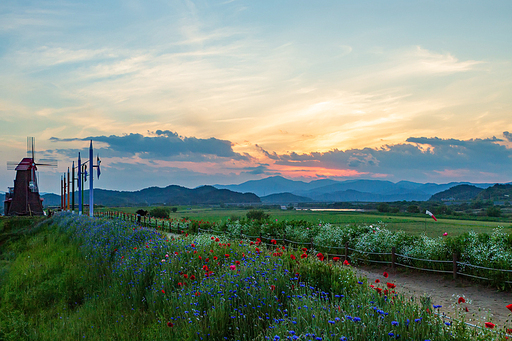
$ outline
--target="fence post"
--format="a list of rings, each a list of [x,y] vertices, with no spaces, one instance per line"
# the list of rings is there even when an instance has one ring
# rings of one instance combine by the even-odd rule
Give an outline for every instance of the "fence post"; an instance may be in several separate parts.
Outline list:
[[[349,243],[348,240],[345,244],[345,261],[348,261],[348,247]]]
[[[314,249],[313,248],[313,238],[311,238],[310,245],[310,250]]]
[[[457,255],[454,251],[453,256],[453,279],[456,279],[457,277]]]
[[[392,268],[395,269],[396,256],[395,252],[396,254],[396,248],[393,246],[391,250],[392,262]]]

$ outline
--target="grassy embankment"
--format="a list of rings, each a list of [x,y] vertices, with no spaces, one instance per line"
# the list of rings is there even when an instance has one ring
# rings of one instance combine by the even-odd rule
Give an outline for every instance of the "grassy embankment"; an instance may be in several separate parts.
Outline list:
[[[262,246],[226,240],[211,240],[209,236],[197,236],[168,240],[155,231],[137,228],[121,222],[62,215],[30,229],[30,233],[2,245],[2,255],[8,255],[9,267],[0,286],[0,340],[239,340],[292,339],[313,340],[389,340],[398,338],[402,340],[494,340],[488,329],[482,334],[459,323],[448,324],[428,312],[433,310],[432,302],[416,302],[401,296],[399,287],[390,289],[384,284],[375,284],[383,292],[370,288],[368,283],[355,277],[349,267],[318,261],[312,254],[302,259],[300,250],[268,250]],[[381,281],[392,283],[392,277]]]

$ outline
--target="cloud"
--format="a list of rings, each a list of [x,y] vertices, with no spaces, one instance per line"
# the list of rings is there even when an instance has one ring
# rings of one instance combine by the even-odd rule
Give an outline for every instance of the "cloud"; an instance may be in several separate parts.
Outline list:
[[[503,133],[504,137],[510,142],[512,142],[512,134],[507,131],[506,131],[504,132]]]
[[[237,160],[247,160],[251,157],[247,154],[242,154],[234,152],[230,141],[213,138],[204,139],[193,137],[183,137],[174,132],[167,130],[158,130],[153,134],[157,136],[146,136],[132,133],[120,136],[115,135],[105,136],[97,136],[82,138],[65,138],[51,137],[49,141],[56,142],[86,141],[91,140],[104,143],[109,147],[100,147],[95,150],[104,156],[138,156],[144,159],[171,160],[202,161],[218,158]],[[58,152],[72,155],[76,155],[76,150],[69,150],[59,149]]]
[[[325,169],[336,169],[355,170],[361,174],[380,177],[385,176],[391,179],[401,180],[406,179],[423,182],[434,180],[439,181],[445,181],[448,176],[454,178],[461,174],[472,179],[477,179],[479,175],[486,175],[488,179],[499,179],[510,181],[509,170],[512,166],[512,149],[500,144],[502,140],[495,137],[484,139],[471,139],[467,140],[418,137],[409,137],[404,144],[385,145],[379,148],[372,148],[350,149],[344,151],[335,149],[327,152],[319,152],[298,154],[294,152],[275,156],[271,153],[266,152],[272,159],[276,159],[275,165],[284,167],[295,166],[307,167],[314,169],[321,167]],[[504,133],[505,137],[510,138],[510,134]]]

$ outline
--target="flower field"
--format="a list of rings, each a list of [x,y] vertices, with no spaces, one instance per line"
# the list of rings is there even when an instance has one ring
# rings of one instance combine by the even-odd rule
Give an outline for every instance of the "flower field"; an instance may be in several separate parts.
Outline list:
[[[378,340],[505,340],[503,326],[472,328],[459,321],[443,319],[434,313],[440,307],[403,296],[393,282],[393,278],[384,273],[379,283],[368,283],[366,279],[355,277],[350,265],[333,258],[326,262],[320,252],[303,247],[283,246],[271,240],[268,247],[259,240],[254,241],[238,238],[228,238],[222,234],[193,234],[172,238],[157,230],[139,227],[119,220],[93,219],[62,213],[46,222],[39,233],[7,247],[16,256],[0,289],[0,340],[79,340]],[[235,235],[237,226],[233,224],[227,228]]]

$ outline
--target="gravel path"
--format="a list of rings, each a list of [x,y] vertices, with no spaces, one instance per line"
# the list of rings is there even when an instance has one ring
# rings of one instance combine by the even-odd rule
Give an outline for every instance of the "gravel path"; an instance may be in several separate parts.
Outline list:
[[[401,269],[393,270],[389,268],[374,268],[362,267],[354,269],[357,274],[368,278],[371,283],[378,279],[382,282],[394,282],[397,286],[396,290],[404,294],[418,298],[425,296],[430,296],[432,305],[442,305],[440,311],[451,317],[457,317],[467,306],[466,321],[483,327],[484,322],[494,322],[498,328],[512,328],[512,314],[505,306],[512,303],[512,292],[501,292],[494,289],[462,278],[454,280],[450,277],[437,274],[407,271]],[[467,302],[458,305],[457,301],[459,296],[464,296]],[[382,276],[385,271],[389,273],[387,280]]]

